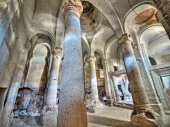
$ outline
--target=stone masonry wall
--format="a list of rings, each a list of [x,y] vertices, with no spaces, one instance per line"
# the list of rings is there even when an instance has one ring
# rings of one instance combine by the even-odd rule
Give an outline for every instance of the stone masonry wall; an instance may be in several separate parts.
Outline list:
[[[4,92],[0,94],[0,109],[1,107],[0,114],[0,127],[1,125],[1,113],[2,113],[5,100],[7,93],[9,87],[12,82],[13,78],[14,75],[20,59],[20,57],[23,51],[25,50],[26,36],[25,30],[23,22],[23,13],[20,9],[17,2],[19,2],[16,0],[11,0],[13,1],[8,1],[7,3],[4,1],[0,2],[0,73],[0,90],[1,92],[4,88],[5,90]]]
[[[170,0],[153,0],[155,3],[158,9],[159,9],[163,16],[166,21],[169,25],[170,27]]]

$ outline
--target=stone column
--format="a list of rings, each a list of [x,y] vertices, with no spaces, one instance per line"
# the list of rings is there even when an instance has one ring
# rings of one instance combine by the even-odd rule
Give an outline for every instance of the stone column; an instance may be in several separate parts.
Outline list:
[[[96,58],[91,56],[92,57],[89,57],[88,61],[89,59],[90,71],[90,77],[91,91],[91,103],[94,108],[99,102],[98,89],[97,80],[96,73],[96,69],[95,64]]]
[[[112,99],[111,87],[109,77],[108,70],[107,63],[106,59],[103,59],[103,63],[104,73],[105,78],[104,76],[105,80],[105,84],[106,96],[109,101],[110,99],[110,102],[108,103],[112,104],[112,101],[113,97]]]
[[[58,47],[54,47],[53,51],[52,52],[52,61],[51,65],[50,78],[49,85],[47,89],[46,105],[43,116],[43,125],[46,126],[57,126],[57,122],[58,108],[56,100],[57,100],[57,93],[58,85],[59,69],[60,63],[62,51],[62,49]]]
[[[52,62],[51,66],[50,79],[48,88],[47,93],[46,106],[51,110],[56,110],[57,106],[57,102],[56,101],[57,96],[58,80],[59,69],[60,63],[60,58],[61,60],[60,56],[61,58],[62,49],[58,47],[55,47],[53,51],[52,52]]]
[[[126,70],[128,77],[130,86],[130,90],[132,94],[132,96],[134,103],[134,110],[131,116],[131,120],[132,124],[133,127],[139,127],[143,126],[148,127],[154,127],[158,126],[158,114],[153,111],[150,105],[149,100],[146,93],[139,69],[136,58],[135,57],[132,46],[132,41],[130,37],[126,34],[124,34],[118,41],[118,43],[121,49],[125,65]]]
[[[60,96],[60,100],[58,108],[58,118],[57,127],[87,127],[87,121],[86,108],[84,100],[84,83],[83,66],[82,53],[81,34],[80,21],[80,17],[83,8],[81,3],[80,0],[69,0],[68,3],[63,4],[66,5],[64,13],[65,23],[64,47],[64,57],[62,67],[62,73],[61,82],[60,86],[61,86]]]
[[[27,59],[28,54],[28,50],[26,49],[22,54],[21,58],[14,76],[12,83],[11,82],[10,87],[8,93],[6,102],[4,107],[3,114],[2,123],[2,127],[8,127],[12,124],[13,118],[13,110],[16,99],[18,92],[18,91],[20,87],[21,82],[25,67]]]

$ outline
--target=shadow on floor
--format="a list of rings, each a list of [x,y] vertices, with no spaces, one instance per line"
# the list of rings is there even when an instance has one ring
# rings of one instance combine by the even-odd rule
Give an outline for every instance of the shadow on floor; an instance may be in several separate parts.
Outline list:
[[[16,121],[14,121],[14,125],[11,127],[41,127],[42,125],[40,121],[40,116],[29,116],[25,117],[27,116],[23,117],[25,116],[13,119]]]
[[[126,121],[115,119],[98,116],[92,115],[88,115],[88,123],[94,123],[100,125],[110,126],[115,127],[131,127],[131,122],[130,121]]]

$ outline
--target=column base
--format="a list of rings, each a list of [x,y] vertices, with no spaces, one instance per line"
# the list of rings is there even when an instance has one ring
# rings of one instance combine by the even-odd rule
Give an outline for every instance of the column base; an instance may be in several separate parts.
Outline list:
[[[96,103],[92,102],[91,103],[91,104],[86,107],[87,112],[94,113],[96,112],[98,108],[103,108],[104,104],[99,101],[95,102]]]
[[[58,111],[58,107],[54,108],[44,108],[46,109],[42,111],[42,120],[41,120],[44,127],[56,127],[57,125],[57,121]]]
[[[112,99],[107,99],[105,103],[107,106],[112,107],[113,105],[114,100]]]
[[[159,115],[156,113],[151,109],[148,109],[143,112],[138,114],[133,113],[135,112],[134,111],[132,112],[131,117],[131,121],[132,127],[162,127],[162,119],[160,119]]]
[[[4,112],[2,111],[4,114],[2,114],[2,120],[0,126],[2,125],[2,127],[11,126],[12,126],[12,125],[14,121],[14,116],[13,111],[10,116],[6,115],[7,113],[6,114],[4,110]]]

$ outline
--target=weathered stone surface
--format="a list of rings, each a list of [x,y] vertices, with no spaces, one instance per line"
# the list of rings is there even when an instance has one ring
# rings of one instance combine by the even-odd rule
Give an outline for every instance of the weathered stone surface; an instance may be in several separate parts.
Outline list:
[[[8,95],[7,100],[5,104],[5,107],[3,111],[2,121],[2,125],[0,126],[10,126],[12,123],[13,117],[12,113],[13,115],[13,111],[15,102],[17,95],[20,85],[23,74],[24,68],[25,68],[26,60],[28,53],[28,51],[27,51],[23,52],[23,53],[21,57],[20,62],[16,71],[13,81],[10,86]]]
[[[51,69],[50,78],[49,85],[47,89],[47,96],[46,103],[47,107],[51,108],[55,108],[57,105],[57,101],[56,103],[57,98],[57,94],[58,82],[59,69],[60,61],[61,51],[59,51],[59,55],[57,51],[54,52],[53,50],[52,60]],[[57,50],[57,48],[55,49],[56,50]],[[62,49],[58,49],[59,50],[60,50]]]
[[[5,34],[13,18],[16,11],[19,10],[19,5],[17,0],[12,0],[14,1],[9,1],[8,3],[5,1],[0,2],[0,25],[1,23],[0,28],[0,45],[1,45],[5,36]]]
[[[79,0],[1,0],[0,5],[0,90],[4,91],[0,95],[0,127],[5,108],[8,108],[8,122],[10,123],[14,115],[15,122],[13,126],[22,127],[43,126],[40,122],[44,122],[44,126],[57,126],[57,118],[59,126],[64,127],[87,126],[86,114],[84,98],[84,84],[88,84],[87,104],[90,104],[90,78],[83,81],[83,70],[82,63],[84,55],[84,61],[89,56],[96,56],[95,52],[99,53],[101,57],[100,62],[94,62],[96,67],[98,87],[102,86],[102,91],[106,91],[107,98],[110,98],[108,71],[116,70],[115,75],[119,75],[126,72],[121,72],[124,68],[124,62],[121,55],[119,63],[116,58],[120,52],[118,50],[117,39],[122,36],[122,33],[127,32],[131,35],[136,43],[132,45],[135,56],[132,60],[126,58],[125,63],[129,63],[136,59],[139,70],[134,68],[137,64],[131,64],[134,66],[128,66],[129,76],[135,85],[143,83],[148,99],[145,98],[145,92],[143,95],[143,86],[132,88],[134,92],[134,97],[135,107],[138,111],[134,113],[131,119],[134,126],[156,126],[163,121],[162,126],[170,127],[169,118],[170,108],[168,99],[169,93],[169,63],[166,66],[158,65],[169,61],[170,51],[170,45],[168,37],[170,29],[169,25],[169,0],[154,0],[158,8],[158,13],[152,1],[134,0],[87,0],[83,1],[84,11]],[[114,108],[115,109],[108,108],[98,109],[103,106],[96,106],[95,113],[90,114],[90,122],[89,126],[98,127],[103,126],[111,126],[130,127],[130,111],[126,112],[122,109]],[[49,56],[52,52],[54,45],[65,49],[65,54],[63,58],[63,74],[61,85],[60,103],[59,112],[59,118],[58,115],[56,101],[56,94],[57,90],[55,77],[62,74],[61,69],[58,74],[54,73],[50,73]],[[5,106],[9,103],[8,99],[15,97],[16,92],[10,94],[10,84],[19,85],[13,82],[21,54],[30,46],[31,48],[27,61],[27,66],[24,72],[24,76],[20,84],[26,88],[20,89],[13,113],[11,113],[13,106]],[[148,57],[153,58],[158,66],[144,65]],[[146,53],[145,58],[139,52],[139,45],[143,46]],[[150,106],[140,103],[148,103],[148,100],[153,110],[162,115],[157,120],[157,115],[151,110]],[[66,45],[63,48],[64,27],[68,27],[65,38]],[[123,108],[127,108],[126,104],[121,102],[114,104]],[[44,46],[39,48],[34,55],[32,52],[39,44]],[[99,78],[99,68],[102,73],[106,70],[103,76],[107,78]],[[95,83],[95,94],[98,95],[98,91]],[[106,103],[110,101],[99,96],[100,100],[104,99]],[[124,96],[127,92],[117,92]],[[91,112],[95,112],[93,106],[90,107]],[[55,84],[48,87],[50,92],[47,92],[48,84]],[[133,22],[135,17],[137,17],[137,23]],[[135,72],[140,70],[140,76]],[[112,93],[115,93],[114,88],[112,88]],[[61,67],[61,64],[53,67]],[[9,102],[15,103],[15,99]],[[61,12],[64,8],[66,13]],[[64,26],[64,19],[67,21]],[[29,40],[28,44],[25,39]],[[167,84],[164,85],[165,79]],[[60,2],[64,1],[64,5]],[[80,31],[80,25],[82,28]],[[127,49],[124,49],[126,53]]]
[[[165,18],[166,21],[169,25],[170,27],[170,14],[169,16],[170,8],[170,0],[158,0],[160,1],[156,0],[153,0],[157,6],[157,7],[161,12],[162,13],[164,18]]]
[[[146,64],[146,58],[145,60],[143,59],[142,58],[142,54],[144,58],[144,54],[141,53],[138,48],[136,49],[134,49],[135,56],[138,61],[137,63],[139,67],[140,73],[142,77],[142,82],[143,80],[145,90],[147,94],[149,101],[151,105],[151,106],[155,112],[162,114],[163,110],[162,112],[162,105],[161,105],[158,97],[157,96],[156,92],[154,88],[154,83],[149,72],[148,73],[148,68],[150,67],[146,66],[147,62]]]
[[[131,45],[132,41],[130,39],[129,41],[128,35],[124,34],[122,38],[119,41],[118,39],[118,43],[119,43],[122,50],[123,57],[125,64],[126,70],[128,77],[130,85],[130,91],[131,91],[134,103],[137,107],[136,106],[135,110],[142,110],[139,108],[143,108],[139,106],[146,105],[146,107],[149,103],[149,102],[148,98],[144,89],[143,83],[141,77],[141,76],[138,65],[137,66],[137,61],[136,61],[134,53]]]
[[[83,83],[84,85],[83,72],[82,50],[81,43],[81,38],[80,23],[79,16],[76,11],[72,10],[68,10],[65,16],[65,27],[66,27],[64,39],[64,57],[62,69],[61,90],[59,107],[58,111],[58,119],[57,126],[60,127],[87,127],[87,121],[86,110],[84,100],[84,88]]]
[[[42,121],[44,126],[57,126],[58,107],[57,102],[58,104],[57,99],[57,94],[60,94],[56,92],[58,92],[58,83],[59,73],[59,69],[61,58],[60,58],[62,53],[62,49],[58,47],[54,47],[52,54],[52,59],[50,75],[50,79],[49,84],[47,90],[47,98],[44,100],[46,100],[46,104],[43,110],[42,118],[43,116],[43,121]]]
[[[136,115],[133,111],[131,117],[132,127],[144,127],[142,126],[149,127],[158,127],[162,125],[162,121],[161,120],[159,124],[159,122],[157,114],[154,115],[154,111],[150,110],[146,110],[148,111],[144,111],[143,113],[137,114]]]
[[[43,115],[42,113],[43,116],[43,118],[42,122],[44,127],[57,127],[57,120],[58,112],[56,108],[56,111],[52,110],[53,111],[48,110],[50,111],[45,111]]]
[[[118,40],[118,44],[120,45],[122,51],[123,57],[125,64],[126,70],[128,77],[130,85],[130,91],[131,91],[134,104],[134,110],[131,117],[132,126],[135,127],[139,127],[143,126],[142,123],[146,126],[149,127],[151,126],[154,127],[160,126],[158,125],[162,123],[155,123],[158,122],[158,117],[159,115],[153,111],[150,105],[148,97],[146,92],[144,88],[143,82],[141,76],[140,72],[135,56],[131,45],[132,41],[127,34],[124,34],[123,37]]]
[[[96,74],[95,61],[95,57],[89,57],[90,71],[90,78],[91,84],[90,82],[91,86],[91,100],[92,106],[94,106],[95,107],[97,103],[99,103],[98,91],[97,80]]]

